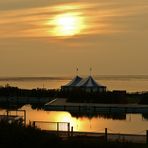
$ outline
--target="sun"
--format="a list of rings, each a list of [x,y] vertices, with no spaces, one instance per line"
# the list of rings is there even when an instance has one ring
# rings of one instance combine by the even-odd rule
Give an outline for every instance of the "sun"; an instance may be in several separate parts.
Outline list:
[[[55,36],[73,36],[79,34],[81,34],[79,33],[83,30],[81,29],[84,29],[84,23],[83,18],[76,14],[70,13],[64,13],[66,14],[62,14],[58,15],[53,19],[52,24],[54,27],[52,33]]]

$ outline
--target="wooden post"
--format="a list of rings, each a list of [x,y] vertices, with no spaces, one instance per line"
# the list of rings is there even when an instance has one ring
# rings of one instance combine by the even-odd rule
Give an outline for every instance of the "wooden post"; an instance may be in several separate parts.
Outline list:
[[[73,125],[71,128],[71,137],[73,137]]]
[[[29,119],[29,126],[31,126],[31,121]]]
[[[57,122],[57,133],[59,130],[59,122]]]
[[[70,123],[68,123],[67,127],[68,125],[68,138],[70,135]]]
[[[148,144],[148,130],[146,130],[146,144]]]
[[[108,140],[107,133],[107,128],[105,128],[105,142],[109,141]]]
[[[24,124],[26,127],[26,110],[24,110]]]
[[[35,121],[33,121],[33,126],[35,129]]]

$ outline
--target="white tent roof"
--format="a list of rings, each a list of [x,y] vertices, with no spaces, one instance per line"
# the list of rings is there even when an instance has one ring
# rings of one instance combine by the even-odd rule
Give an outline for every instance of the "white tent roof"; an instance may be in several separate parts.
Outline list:
[[[70,86],[74,87],[78,85],[77,84],[83,79],[81,77],[77,76],[73,78],[68,84],[64,85],[66,87],[70,87]]]
[[[89,76],[89,77],[82,79],[77,85],[77,87],[104,87],[104,86],[97,83],[92,77],[93,76]]]

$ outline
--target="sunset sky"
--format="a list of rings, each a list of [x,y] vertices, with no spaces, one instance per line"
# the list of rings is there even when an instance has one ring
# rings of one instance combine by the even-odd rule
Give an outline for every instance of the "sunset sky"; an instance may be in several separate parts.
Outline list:
[[[141,75],[148,75],[148,0],[1,0],[0,3],[0,76],[65,76],[74,75],[77,66],[80,74],[89,74],[89,68],[92,67],[92,73],[95,75]]]

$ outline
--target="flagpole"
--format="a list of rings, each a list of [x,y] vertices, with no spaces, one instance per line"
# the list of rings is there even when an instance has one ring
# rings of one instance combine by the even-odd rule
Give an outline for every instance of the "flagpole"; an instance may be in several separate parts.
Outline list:
[[[76,74],[78,77],[78,66],[76,69]]]
[[[90,66],[90,77],[92,73],[92,68]]]

